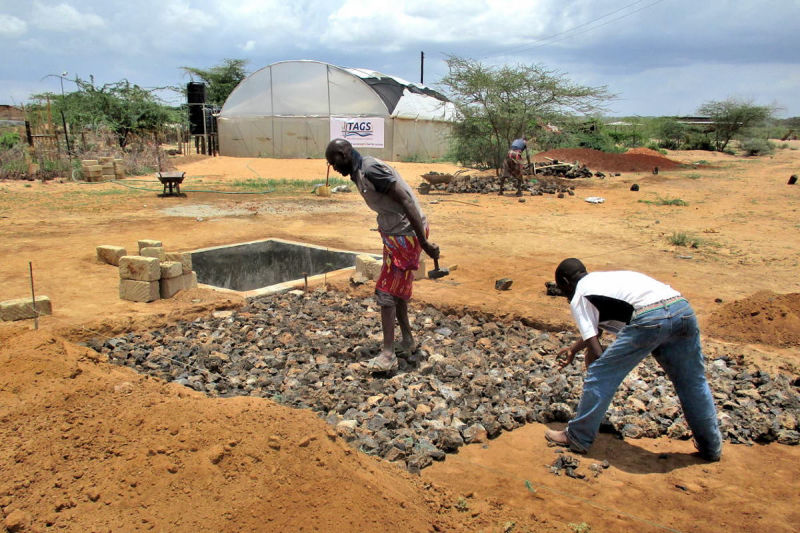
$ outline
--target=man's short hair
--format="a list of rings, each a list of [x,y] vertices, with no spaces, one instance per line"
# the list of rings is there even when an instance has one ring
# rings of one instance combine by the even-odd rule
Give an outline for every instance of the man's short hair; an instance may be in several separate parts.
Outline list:
[[[563,260],[556,269],[555,274],[555,279],[556,283],[563,292],[565,289],[565,282],[573,282],[575,278],[581,274],[586,273],[586,268],[580,260],[576,258],[569,258]]]

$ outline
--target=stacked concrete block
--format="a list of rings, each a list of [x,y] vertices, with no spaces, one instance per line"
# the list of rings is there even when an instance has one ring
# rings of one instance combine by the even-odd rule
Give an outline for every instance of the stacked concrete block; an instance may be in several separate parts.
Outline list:
[[[102,181],[110,181],[115,179],[114,158],[109,156],[105,156],[100,158],[99,156],[98,161],[101,167],[102,173]]]
[[[121,179],[125,177],[125,167],[123,159],[113,159],[114,170],[114,174],[116,179]]]
[[[185,252],[167,252],[165,255],[165,261],[174,261],[182,263],[183,273],[186,274],[192,272],[192,260],[191,253]]]
[[[137,256],[122,256],[119,261],[120,286],[119,293],[121,299],[138,302],[150,302],[160,298],[160,284],[161,272],[160,263],[158,258]]]
[[[138,240],[138,248],[140,256],[143,248],[152,247],[163,247],[162,241],[145,239],[146,240]]]
[[[122,247],[110,245],[101,245],[96,248],[97,258],[99,261],[116,266],[119,266],[119,259],[127,254],[126,249]]]
[[[97,182],[102,180],[102,167],[97,160],[81,160],[81,166],[82,174],[87,182]]]
[[[4,301],[0,303],[0,321],[11,321],[35,318],[37,316],[48,315],[52,314],[52,305],[48,296],[37,296],[35,300],[35,309],[31,298],[24,298]]]
[[[382,260],[366,254],[361,254],[356,257],[355,270],[356,268],[356,276],[361,276],[368,280],[375,280],[379,276],[382,265]]]
[[[170,298],[180,291],[186,289],[186,282],[184,277],[182,263],[174,261],[160,262],[161,275],[160,284],[160,295],[162,299]]]
[[[160,247],[144,247],[140,249],[140,255],[146,257],[150,257],[158,259],[161,262],[165,261],[166,258],[164,248]]]

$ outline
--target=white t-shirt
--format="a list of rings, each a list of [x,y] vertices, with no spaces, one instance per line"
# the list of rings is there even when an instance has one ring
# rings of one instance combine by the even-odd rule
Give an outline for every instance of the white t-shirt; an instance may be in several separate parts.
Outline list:
[[[643,307],[680,295],[680,293],[669,286],[641,273],[630,271],[590,272],[578,282],[575,293],[570,303],[572,313],[583,340],[599,335],[599,328],[616,333],[629,322],[634,311]]]

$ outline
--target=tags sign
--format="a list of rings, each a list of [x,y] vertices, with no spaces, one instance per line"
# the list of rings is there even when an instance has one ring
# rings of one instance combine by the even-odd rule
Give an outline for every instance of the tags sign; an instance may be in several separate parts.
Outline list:
[[[348,141],[355,147],[384,148],[384,119],[380,117],[330,117],[330,136],[331,140],[338,138],[344,139]]]

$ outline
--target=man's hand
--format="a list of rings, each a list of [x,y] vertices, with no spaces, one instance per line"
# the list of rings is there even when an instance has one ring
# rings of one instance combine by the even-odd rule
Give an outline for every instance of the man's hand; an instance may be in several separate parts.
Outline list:
[[[440,255],[440,250],[438,246],[434,243],[429,242],[425,241],[421,242],[421,246],[425,253],[433,259],[438,259]]]
[[[560,363],[559,364],[559,369],[562,369],[571,364],[574,359],[577,350],[573,350],[574,345],[567,347],[563,348],[557,352],[557,359],[564,355],[567,356],[566,360]]]

